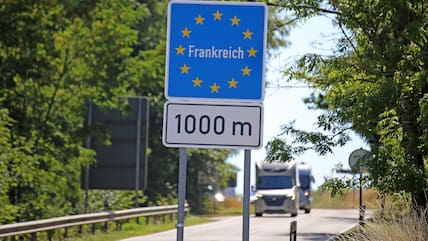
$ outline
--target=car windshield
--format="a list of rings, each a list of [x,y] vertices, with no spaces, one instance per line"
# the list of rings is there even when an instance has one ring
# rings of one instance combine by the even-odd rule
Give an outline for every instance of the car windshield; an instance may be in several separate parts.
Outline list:
[[[310,186],[310,176],[308,175],[302,175],[301,173],[299,180],[300,180],[300,184],[302,189],[308,189]]]
[[[258,189],[283,189],[292,188],[294,184],[291,176],[260,176],[258,179]]]

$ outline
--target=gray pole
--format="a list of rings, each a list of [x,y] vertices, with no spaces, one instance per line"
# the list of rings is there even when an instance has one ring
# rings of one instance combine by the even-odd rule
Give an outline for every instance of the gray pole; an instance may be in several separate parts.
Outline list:
[[[362,175],[360,170],[359,179],[359,202],[360,210],[361,210],[363,203],[363,199],[362,194],[363,196],[362,183]],[[360,216],[360,221],[361,219],[361,214]]]
[[[88,211],[88,202],[89,178],[90,178],[89,171],[89,166],[88,164],[85,168],[85,171],[84,176],[85,174],[84,182],[84,186],[85,190],[84,195],[84,213],[87,213]],[[90,127],[92,123],[92,102],[90,102],[88,106],[88,119],[87,123],[88,127]],[[86,147],[89,148],[91,147],[91,135],[88,135],[87,139],[86,140]]]
[[[249,241],[249,229],[250,207],[250,174],[251,168],[250,170],[251,162],[251,150],[246,149],[244,155],[244,184],[243,205],[243,227],[242,240],[245,241]]]
[[[136,150],[136,163],[135,182],[135,207],[139,206],[138,190],[139,192],[140,168],[140,159],[141,139],[141,119],[142,115],[141,111],[142,107],[142,100],[143,99],[139,98],[137,99],[138,103],[137,106],[138,110],[137,123],[137,136],[136,145],[137,143]]]
[[[297,239],[297,221],[292,221],[290,224],[290,241],[296,241]]]
[[[243,208],[243,241],[249,241],[249,228],[250,208],[250,180],[251,168],[250,170],[251,164],[251,150],[246,149],[244,155],[244,187]],[[248,0],[248,2],[254,2],[254,0]]]
[[[360,167],[359,185],[359,206],[360,204],[359,211],[359,224],[362,228],[364,226],[364,222],[365,206],[363,204],[363,195],[362,178],[362,172]]]
[[[145,125],[144,134],[145,132],[144,141],[145,139],[144,143],[145,145],[143,146],[144,150],[143,163],[143,185],[142,189],[146,189],[147,185],[148,175],[147,176],[148,170],[148,166],[147,151],[149,139],[149,130],[150,126],[149,125],[150,123],[149,118],[150,108],[149,103],[149,99],[145,97],[143,97],[142,102],[145,106],[144,105],[145,111],[145,117],[143,118],[145,121]],[[144,102],[143,100],[144,98]]]
[[[186,184],[186,180],[187,158],[187,152],[186,148],[180,148],[179,151],[179,167],[178,200],[178,218],[176,226],[177,232],[177,241],[183,241],[184,228],[185,208],[185,204]]]

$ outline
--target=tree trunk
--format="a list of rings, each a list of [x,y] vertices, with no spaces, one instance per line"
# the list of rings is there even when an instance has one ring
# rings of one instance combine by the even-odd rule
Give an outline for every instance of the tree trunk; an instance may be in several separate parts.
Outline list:
[[[402,145],[405,151],[405,157],[408,162],[410,167],[412,166],[416,169],[412,178],[411,183],[409,183],[412,196],[414,208],[419,211],[424,211],[427,207],[427,189],[425,177],[425,169],[423,156],[421,151],[419,148],[422,143],[420,143],[422,134],[422,129],[417,119],[419,115],[419,106],[418,101],[421,97],[417,94],[409,92],[403,96],[401,107],[402,107],[400,118],[401,125],[403,129],[403,140]]]

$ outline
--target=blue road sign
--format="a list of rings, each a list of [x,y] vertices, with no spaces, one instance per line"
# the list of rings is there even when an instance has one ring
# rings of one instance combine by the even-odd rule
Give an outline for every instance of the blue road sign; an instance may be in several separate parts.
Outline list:
[[[168,99],[210,101],[261,102],[264,96],[264,81],[267,17],[267,8],[264,3],[226,2],[215,2],[209,1],[205,2],[191,1],[173,1],[169,3],[168,16],[168,26],[166,68],[166,77],[165,94]]]

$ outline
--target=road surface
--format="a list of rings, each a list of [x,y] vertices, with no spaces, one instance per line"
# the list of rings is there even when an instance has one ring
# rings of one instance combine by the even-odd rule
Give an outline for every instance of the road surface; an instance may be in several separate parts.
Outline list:
[[[281,215],[277,214],[264,214],[263,217],[254,217],[254,214],[250,218],[250,241],[286,241],[290,240],[290,235],[289,230],[291,221],[297,221],[297,241],[324,241],[335,235],[340,233],[358,223],[358,209],[343,209],[339,210],[327,209],[313,209],[310,214],[306,214],[299,212],[298,216],[293,218],[288,214]],[[242,216],[235,216],[231,217],[222,217],[214,218],[213,222],[184,228],[184,241],[242,241]],[[176,229],[167,231],[138,237],[121,240],[124,241],[176,241]]]

